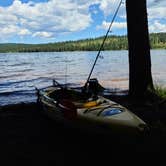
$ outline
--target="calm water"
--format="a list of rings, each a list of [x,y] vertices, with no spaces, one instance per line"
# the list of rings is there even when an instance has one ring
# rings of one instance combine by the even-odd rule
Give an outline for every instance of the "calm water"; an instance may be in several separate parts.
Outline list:
[[[79,85],[83,85],[88,76],[89,73],[97,53],[98,52],[51,52],[49,53],[1,53],[0,56],[0,105],[3,105],[21,102],[30,102],[36,100],[34,86],[41,88],[52,84],[52,79],[55,79],[61,83],[74,83]],[[101,53],[101,57],[95,67],[92,77],[97,77],[100,82],[103,86],[115,89],[119,88],[124,89],[128,89],[128,51],[105,51]],[[157,84],[166,85],[166,50],[151,50],[152,60],[152,70],[154,82]]]

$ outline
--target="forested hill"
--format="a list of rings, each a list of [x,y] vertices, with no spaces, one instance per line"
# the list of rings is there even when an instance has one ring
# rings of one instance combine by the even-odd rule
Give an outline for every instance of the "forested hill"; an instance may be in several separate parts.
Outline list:
[[[4,44],[0,44],[0,52],[42,52],[61,51],[94,51],[98,50],[100,46],[102,41],[103,41],[103,37],[99,37],[99,38],[86,39],[82,40],[72,41],[61,42],[44,44],[16,44],[12,43]],[[127,38],[126,36],[109,36],[106,41],[104,46],[103,50],[124,50],[128,49]],[[151,35],[150,33],[150,38],[151,48],[156,49],[166,49],[166,33],[152,33]]]

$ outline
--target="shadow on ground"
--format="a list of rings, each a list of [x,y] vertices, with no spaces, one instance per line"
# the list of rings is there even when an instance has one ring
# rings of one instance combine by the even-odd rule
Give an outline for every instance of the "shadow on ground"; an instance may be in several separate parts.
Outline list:
[[[33,104],[23,104],[19,105],[2,107],[0,113],[0,142],[1,162],[4,161],[5,165],[14,165],[20,163],[24,165],[62,165],[99,165],[112,165],[113,163],[117,165],[123,164],[132,165],[141,165],[153,163],[155,165],[165,165],[166,163],[165,159],[166,135],[164,132],[156,132],[159,130],[154,130],[145,136],[141,137],[126,138],[125,136],[105,135],[83,132],[78,129],[74,129],[69,127],[65,127],[61,124],[59,124],[43,115],[38,108],[37,105],[32,103]]]

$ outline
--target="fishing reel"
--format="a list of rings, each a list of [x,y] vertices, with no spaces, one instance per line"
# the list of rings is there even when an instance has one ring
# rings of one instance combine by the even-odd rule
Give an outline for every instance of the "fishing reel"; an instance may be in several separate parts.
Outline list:
[[[95,78],[91,79],[88,81],[87,91],[92,94],[95,95],[99,94],[98,93],[98,86],[99,84],[97,79]]]
[[[98,96],[99,92],[103,91],[104,89],[99,83],[97,79],[95,78],[90,79],[88,82],[87,82],[83,88],[83,93],[87,93],[89,97],[90,96],[94,96],[92,97],[95,98]]]

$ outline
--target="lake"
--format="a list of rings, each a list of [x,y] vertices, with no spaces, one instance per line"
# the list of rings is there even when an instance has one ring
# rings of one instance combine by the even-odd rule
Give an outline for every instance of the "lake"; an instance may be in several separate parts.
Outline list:
[[[0,105],[4,105],[17,103],[24,102],[31,102],[36,100],[35,93],[35,87],[42,88],[48,86],[52,84],[52,79],[55,79],[61,83],[72,83],[78,85],[83,85],[87,78],[97,53],[96,51],[77,51],[73,52],[51,52],[29,53],[0,53]],[[103,51],[94,69],[92,76],[92,78],[98,78],[99,82],[105,87],[113,89],[128,89],[128,75],[129,71],[128,66],[128,51]],[[166,50],[151,50],[152,64],[152,72],[154,84],[158,84],[162,86],[166,86]]]

